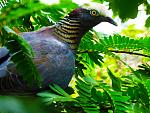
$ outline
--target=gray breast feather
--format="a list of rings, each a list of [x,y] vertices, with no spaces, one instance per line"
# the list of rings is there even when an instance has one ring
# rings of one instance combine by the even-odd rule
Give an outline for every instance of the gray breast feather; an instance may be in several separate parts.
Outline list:
[[[36,62],[39,71],[41,75],[43,80],[43,84],[44,86],[48,84],[49,83],[55,83],[63,87],[67,87],[71,79],[74,72],[75,62],[74,54],[72,52],[67,45],[53,38],[50,39],[48,38],[44,39],[34,41],[34,40],[30,42],[33,48],[36,53],[35,64]]]

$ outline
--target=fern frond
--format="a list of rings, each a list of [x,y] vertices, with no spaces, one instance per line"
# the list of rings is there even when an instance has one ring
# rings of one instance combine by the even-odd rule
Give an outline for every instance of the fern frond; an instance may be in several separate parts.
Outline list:
[[[9,0],[4,0],[0,1],[0,10],[7,5],[8,1]]]
[[[79,103],[81,104],[82,101],[85,106],[86,104],[88,107],[94,107],[95,110],[96,108],[94,106],[97,102],[97,104],[99,103],[103,103],[103,105],[104,105],[103,101],[105,100],[108,105],[108,102],[110,102],[112,107],[114,111],[114,112],[119,113],[124,112],[122,113],[126,113],[130,111],[129,98],[131,97],[127,96],[123,96],[123,93],[121,92],[116,91],[112,90],[112,88],[106,84],[101,82],[99,83],[98,83],[93,79],[89,77],[84,77],[84,81],[82,80],[78,80],[77,78],[77,86],[80,86],[78,87],[77,87],[79,96],[79,100],[83,100]],[[104,90],[103,94],[106,93],[108,98],[110,99],[107,100],[106,98],[103,100],[99,101],[99,98],[104,98],[104,96],[99,97],[97,98],[93,97],[97,95],[98,97],[98,92],[101,90],[99,89],[103,89]],[[95,94],[92,96],[92,92],[93,93]],[[87,104],[91,104],[91,106],[89,105]],[[101,108],[100,106],[99,110]],[[95,90],[92,89],[94,88]]]
[[[109,86],[104,83],[102,84],[101,85],[101,86],[108,95],[110,99],[111,105],[112,103],[113,110],[114,112],[119,113],[128,113],[131,109],[129,102],[130,97],[128,96],[123,96],[122,92],[115,91],[110,88],[110,86]]]
[[[36,94],[39,96],[44,98],[42,99],[44,103],[48,104],[52,104],[54,102],[62,102],[75,101],[70,95],[65,92],[62,88],[55,84],[54,85],[50,85],[50,87],[53,91],[57,93],[58,94],[56,94],[49,92],[43,92]]]
[[[148,96],[148,102],[149,100],[148,104],[148,108],[149,110],[150,102],[150,79],[148,79],[144,81],[144,85],[146,89]]]
[[[112,88],[116,91],[121,91],[121,82],[120,78],[116,77],[111,71],[109,68],[107,68],[108,74],[112,82]]]
[[[77,77],[77,82],[76,89],[77,87],[77,92],[79,96],[76,98],[80,105],[84,110],[85,112],[90,113],[99,113],[99,109],[100,109],[98,105],[97,107],[97,105],[92,97],[92,93],[93,83],[88,83],[86,80],[85,82],[86,78],[86,76],[84,80],[82,80],[78,78]]]
[[[149,51],[150,49],[149,43],[150,39],[149,37],[142,38],[138,39],[134,39],[124,36],[119,35],[116,35],[112,36],[107,36],[106,38],[106,36],[100,39],[97,40],[99,41],[91,41],[89,40],[93,40],[86,37],[82,42],[81,42],[79,50],[79,53],[84,53],[84,51],[89,52],[95,52],[93,51],[97,52],[102,53],[109,55],[113,57],[115,57],[117,56],[113,54],[113,52],[117,53],[121,53],[134,54],[133,50],[134,51],[141,51],[139,50]],[[139,55],[147,57],[150,57],[150,56],[138,53],[135,53],[135,55]],[[97,35],[98,39],[100,36]]]
[[[141,78],[145,79],[149,79],[150,78],[149,74],[150,76],[150,65],[146,63],[147,64],[143,64],[138,66],[139,68],[139,69],[135,71],[141,75]]]
[[[125,36],[115,35],[114,36],[104,37],[104,38],[100,40],[100,43],[110,50],[113,49],[122,50],[126,50],[126,48],[129,52],[130,50],[133,51],[138,51],[142,49],[145,50],[150,49],[146,47],[145,47],[141,40],[142,40],[142,38],[139,40],[133,39]],[[146,39],[144,37],[143,42],[145,42],[144,40]]]
[[[149,53],[150,49],[150,37],[143,37],[139,39],[139,42],[143,44],[145,47],[145,49],[146,47]]]
[[[149,97],[150,93],[150,85],[149,87],[150,80],[146,77],[144,77],[143,78],[141,74],[142,74],[145,75],[143,73],[140,74],[139,72],[137,70],[136,73],[138,73],[138,76],[134,73],[131,75],[124,77],[120,78],[122,79],[122,88],[124,88],[123,92],[125,96],[126,95],[127,95],[131,97],[130,100],[133,103],[137,103],[142,105],[138,106],[140,107],[136,106],[135,107],[134,109],[138,109],[136,107],[138,107],[139,111],[140,110],[143,110],[147,112],[149,112],[150,110],[149,111],[150,101]],[[139,77],[139,74],[141,75]],[[126,79],[123,79],[124,78]]]
[[[22,3],[14,1],[10,1],[7,5],[8,6],[3,7],[1,10],[0,19],[1,23],[0,26],[3,26],[12,21],[16,19],[25,15],[30,14],[34,12],[38,11],[42,9],[48,8],[50,6],[41,3],[39,2],[34,2],[34,0],[32,0],[28,3],[29,2],[25,3]]]

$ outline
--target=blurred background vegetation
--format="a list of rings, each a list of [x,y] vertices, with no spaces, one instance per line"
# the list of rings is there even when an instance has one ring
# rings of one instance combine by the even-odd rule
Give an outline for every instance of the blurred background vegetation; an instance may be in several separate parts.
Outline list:
[[[99,32],[100,26],[89,31],[84,37],[81,42],[76,59],[76,72],[70,84],[71,90],[67,90],[65,91],[56,85],[50,86],[53,92],[49,91],[40,92],[35,96],[29,96],[25,97],[19,96],[0,96],[0,112],[5,113],[45,113],[49,112],[58,113],[64,112],[71,113],[139,113],[150,113],[150,0],[92,0],[94,2],[105,4],[113,13],[114,18],[119,25],[118,29],[111,34],[106,34]],[[45,4],[43,0],[40,1],[36,0],[0,0],[0,46],[6,45],[10,50],[10,51],[15,52],[19,49],[23,49],[28,55],[32,56],[32,51],[29,45],[22,39],[18,38],[17,33],[33,31],[45,26],[49,26],[54,24],[68,13],[79,5],[76,1],[66,0],[59,0],[55,3],[52,3],[52,0],[47,0]],[[32,73],[29,68],[34,66],[31,60],[27,60],[31,65],[23,69],[25,61],[19,65],[20,69],[28,73],[28,76],[24,76],[25,79],[33,75],[35,76],[38,74],[34,68]],[[11,40],[15,40],[20,48],[14,48],[15,44],[11,43],[12,44],[7,43]],[[138,26],[144,19],[144,24],[138,28]],[[13,61],[17,64],[18,61],[16,56]]]

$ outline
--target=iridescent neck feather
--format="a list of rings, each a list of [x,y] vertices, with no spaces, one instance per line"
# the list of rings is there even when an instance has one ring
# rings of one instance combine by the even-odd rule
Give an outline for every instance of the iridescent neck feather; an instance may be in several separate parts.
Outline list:
[[[86,32],[87,31],[83,31],[81,28],[81,23],[79,18],[73,18],[69,16],[66,16],[65,18],[56,23],[54,33],[58,38],[65,42],[69,44],[70,48],[74,51],[76,51],[79,45],[81,39]]]

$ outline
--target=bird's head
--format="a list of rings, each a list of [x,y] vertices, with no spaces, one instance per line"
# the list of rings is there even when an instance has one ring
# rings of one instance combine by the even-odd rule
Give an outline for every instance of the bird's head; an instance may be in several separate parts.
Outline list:
[[[79,19],[81,23],[81,27],[85,29],[86,30],[88,30],[93,27],[102,22],[108,22],[116,26],[117,25],[115,21],[110,17],[109,17],[108,13],[108,9],[103,5],[98,3],[87,3],[78,8],[74,10],[70,13],[69,12],[69,17],[72,18],[79,18]]]
[[[71,12],[65,17],[56,24],[55,34],[63,41],[68,43],[73,51],[75,50],[76,51],[81,40],[81,39],[86,32],[98,24],[102,22],[108,22],[114,25],[117,25],[114,20],[110,18],[108,14],[108,9],[104,6],[102,4],[94,3],[88,3],[90,4],[85,4],[80,7],[75,9]]]

